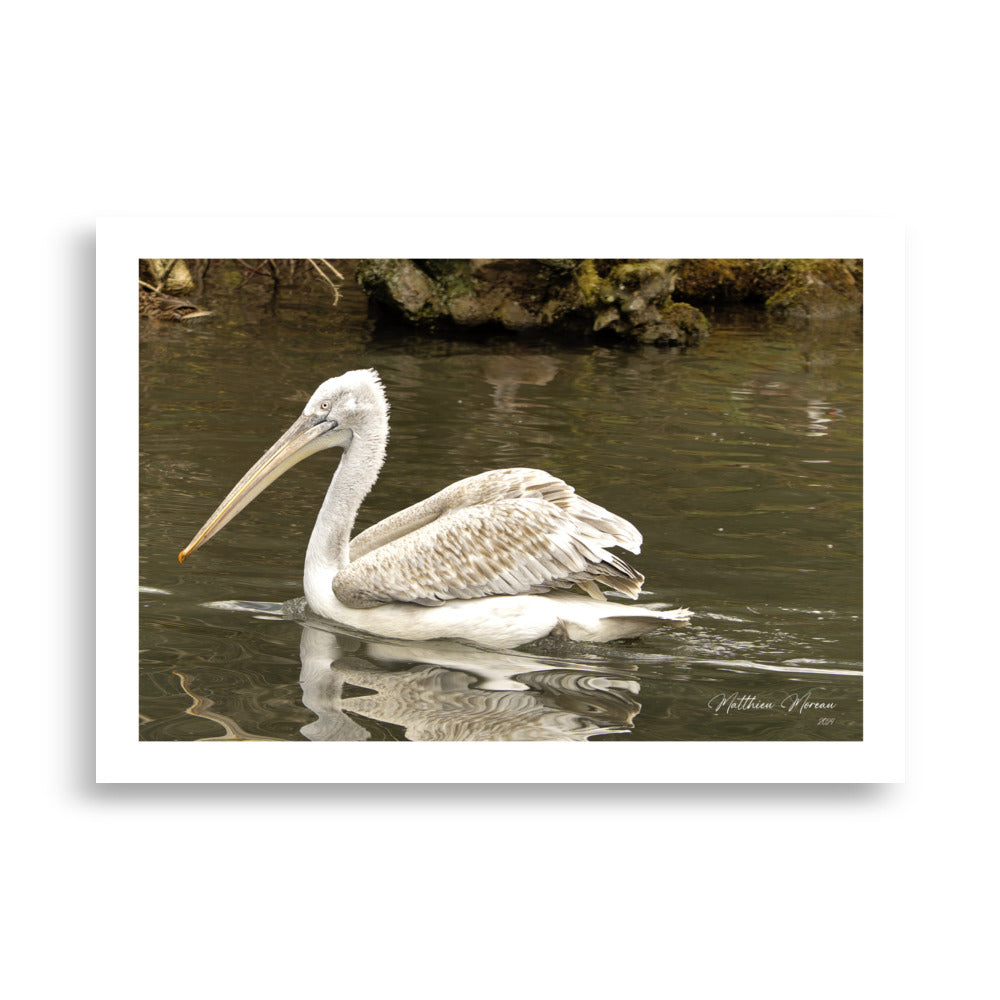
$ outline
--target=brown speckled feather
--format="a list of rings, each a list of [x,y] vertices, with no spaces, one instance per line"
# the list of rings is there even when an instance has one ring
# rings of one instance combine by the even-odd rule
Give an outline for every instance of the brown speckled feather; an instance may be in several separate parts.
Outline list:
[[[339,572],[332,586],[338,599],[348,607],[361,608],[392,602],[438,605],[446,601],[509,594],[536,594],[579,586],[592,596],[600,597],[599,584],[635,599],[644,577],[606,549],[617,544],[637,553],[643,539],[631,523],[578,496],[571,486],[539,469],[504,469],[465,479],[364,531],[351,542],[351,562]]]

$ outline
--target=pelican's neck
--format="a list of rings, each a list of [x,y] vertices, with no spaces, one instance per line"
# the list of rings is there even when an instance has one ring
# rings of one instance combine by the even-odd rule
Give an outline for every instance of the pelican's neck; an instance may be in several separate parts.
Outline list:
[[[316,521],[307,549],[304,576],[305,593],[309,604],[315,609],[329,599],[333,579],[349,561],[349,544],[354,523],[361,504],[376,481],[385,458],[388,433],[387,416],[379,420],[375,419],[355,433],[344,452],[332,479]]]

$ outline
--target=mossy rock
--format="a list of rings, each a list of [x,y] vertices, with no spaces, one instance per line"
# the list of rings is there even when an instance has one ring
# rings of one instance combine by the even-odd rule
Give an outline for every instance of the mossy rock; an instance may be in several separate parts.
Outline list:
[[[772,315],[792,318],[824,319],[858,314],[862,306],[863,262],[859,259],[683,259],[681,263],[675,292],[677,299],[696,304],[764,306]]]
[[[364,292],[374,301],[382,304],[399,313],[406,319],[415,323],[430,322],[440,315],[443,306],[434,281],[415,261],[408,259],[359,259],[356,263],[356,279]]]
[[[863,305],[861,288],[850,267],[843,260],[825,259],[791,261],[781,274],[784,280],[780,288],[767,298],[764,306],[771,315],[797,319],[831,319],[841,316],[859,314]]]
[[[710,324],[702,312],[692,305],[685,303],[672,302],[660,308],[658,321],[636,328],[635,334],[636,338],[642,343],[660,346],[689,346],[708,336],[711,329]]]
[[[664,316],[664,309],[677,305],[670,299],[680,262],[673,259],[551,259],[387,260],[367,259],[356,261],[357,279],[371,301],[424,328],[455,326],[464,328],[497,327],[519,332],[557,328],[561,333],[593,334],[660,343],[684,338],[686,343],[707,331],[707,321],[691,306],[683,322]],[[701,321],[689,319],[694,312]]]
[[[762,302],[766,296],[759,287],[761,277],[759,261],[744,259],[696,259],[681,259],[675,291],[676,296],[684,301],[706,303],[742,303],[758,299]]]

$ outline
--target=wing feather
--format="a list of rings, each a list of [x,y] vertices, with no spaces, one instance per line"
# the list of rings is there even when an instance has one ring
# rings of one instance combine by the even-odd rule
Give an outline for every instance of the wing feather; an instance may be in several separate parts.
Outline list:
[[[449,600],[508,594],[543,593],[580,584],[592,595],[597,582],[635,599],[644,577],[605,548],[610,545],[641,542],[641,536],[629,523],[576,496],[569,486],[538,470],[502,470],[479,477],[464,497],[475,496],[478,502],[445,510],[428,522],[384,541],[402,522],[382,531],[380,545],[367,547],[380,532],[370,534],[362,547],[368,550],[353,559],[334,579],[333,589],[340,602],[360,609],[394,601],[433,605]],[[420,519],[439,502],[446,490],[426,501]],[[482,497],[521,491],[522,495],[483,500]]]
[[[511,468],[489,471],[458,481],[426,499],[390,516],[357,535],[351,542],[350,557],[352,561],[388,543],[422,528],[450,511],[517,498],[533,498],[543,500],[561,509],[580,527],[585,527],[600,547],[618,545],[636,554],[641,550],[642,536],[631,523],[577,494],[572,486],[542,470],[527,468]]]

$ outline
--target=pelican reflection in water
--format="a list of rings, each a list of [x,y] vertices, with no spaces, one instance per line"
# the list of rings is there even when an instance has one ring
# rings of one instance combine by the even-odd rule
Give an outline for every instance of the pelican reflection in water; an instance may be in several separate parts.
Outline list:
[[[594,737],[631,732],[640,707],[640,683],[632,664],[558,661],[558,665],[523,652],[473,649],[467,645],[447,642],[363,641],[322,624],[305,623],[300,641],[302,704],[317,717],[300,731],[310,741],[359,741],[373,738],[366,725],[384,738],[384,723],[397,727],[407,741],[586,741]]]
[[[577,495],[570,485],[536,468],[492,470],[460,481],[350,538],[358,510],[377,479],[386,455],[389,407],[381,380],[375,370],[355,370],[325,381],[310,398],[301,415],[244,476],[180,554],[181,562],[218,532],[271,483],[303,458],[335,446],[344,449],[320,510],[305,556],[304,587],[308,607],[317,615],[379,636],[415,640],[454,638],[493,648],[512,648],[554,633],[573,640],[601,642],[644,634],[670,620],[687,619],[691,612],[657,605],[625,605],[605,600],[601,586],[634,601],[645,578],[608,549],[617,546],[638,554],[643,538],[631,523]]]

